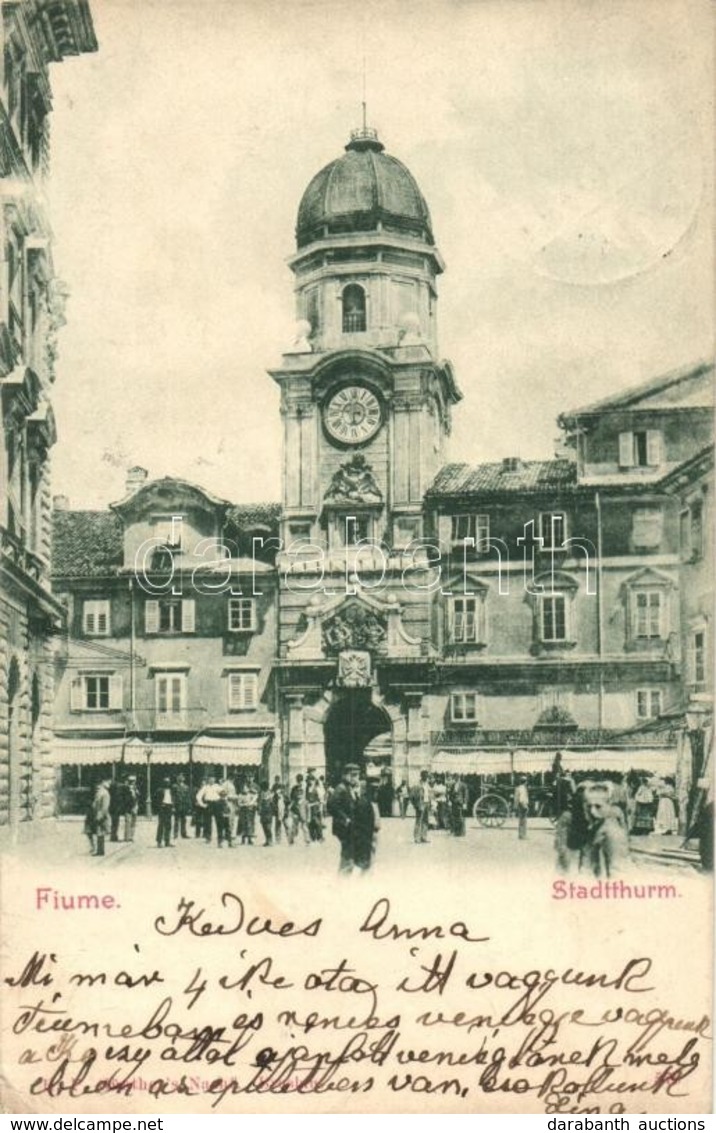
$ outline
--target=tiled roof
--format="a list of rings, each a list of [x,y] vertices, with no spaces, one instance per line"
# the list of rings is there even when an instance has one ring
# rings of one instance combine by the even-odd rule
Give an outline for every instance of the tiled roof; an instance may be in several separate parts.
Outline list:
[[[549,461],[521,461],[513,471],[503,462],[472,465],[458,463],[448,464],[441,469],[427,492],[427,498],[473,494],[494,494],[567,490],[576,485],[576,464],[567,459],[556,459]]]
[[[118,517],[109,511],[73,511],[55,510],[53,518],[52,577],[99,577],[115,573],[122,561],[122,527]]]
[[[275,502],[251,503],[234,505],[229,508],[227,514],[227,520],[232,521],[240,530],[247,530],[259,526],[276,527],[281,513],[281,505]]]
[[[113,574],[123,565],[123,532],[121,520],[113,511],[82,511],[54,510],[53,527],[52,573],[54,578],[73,577],[101,577]],[[281,505],[274,503],[255,503],[231,506],[227,516],[240,530],[249,530],[263,525],[273,530],[277,528]]]

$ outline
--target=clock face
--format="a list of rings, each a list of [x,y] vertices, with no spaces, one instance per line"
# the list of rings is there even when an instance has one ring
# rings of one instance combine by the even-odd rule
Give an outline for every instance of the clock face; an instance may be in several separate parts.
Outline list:
[[[346,445],[363,443],[377,434],[382,422],[381,408],[377,397],[368,389],[362,386],[352,385],[342,388],[331,397],[324,410],[324,423],[328,434],[341,443]]]

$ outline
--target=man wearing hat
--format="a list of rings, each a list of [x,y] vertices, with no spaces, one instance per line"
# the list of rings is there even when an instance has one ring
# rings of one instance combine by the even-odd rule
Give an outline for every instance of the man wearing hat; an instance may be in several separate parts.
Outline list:
[[[136,776],[131,774],[124,785],[123,796],[123,836],[125,842],[133,842],[134,838],[139,807],[139,795]]]
[[[172,820],[174,809],[174,801],[171,780],[167,777],[163,779],[162,784],[155,794],[155,810],[158,821],[156,837],[157,847],[171,847]]]
[[[361,789],[360,770],[357,764],[349,763],[344,766],[343,779],[330,798],[330,812],[332,819],[332,832],[338,838],[341,847],[339,873],[350,874],[355,867],[366,872],[370,868],[375,850],[375,842],[378,825],[375,808],[365,789]]]
[[[529,811],[529,794],[527,784],[527,776],[521,775],[514,792],[514,797],[513,801],[515,812],[518,818],[518,835],[519,839],[525,839],[527,835],[527,819]]]

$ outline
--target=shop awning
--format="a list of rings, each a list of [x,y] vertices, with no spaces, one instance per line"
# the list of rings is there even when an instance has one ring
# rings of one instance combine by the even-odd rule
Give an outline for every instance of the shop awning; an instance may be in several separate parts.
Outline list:
[[[253,766],[261,764],[265,753],[272,740],[272,735],[267,736],[227,738],[201,737],[194,744],[192,750],[192,761],[198,764],[222,764],[234,766]]]
[[[162,743],[158,742],[150,743],[133,740],[125,744],[124,762],[128,765],[145,765],[149,756],[150,765],[188,764],[189,758],[189,749],[187,743]]]
[[[620,749],[604,749],[593,751],[562,751],[563,767],[568,771],[588,771],[592,769],[604,771],[619,771],[625,773],[630,770],[655,772],[664,775],[675,775],[677,763],[677,748],[647,749],[642,748]]]
[[[85,739],[69,740],[60,740],[56,739],[53,746],[54,762],[60,765],[93,765],[123,761],[128,765],[146,765],[148,754],[151,764],[188,764],[189,758],[188,744],[154,743],[150,744],[134,739],[127,741],[122,739],[100,740]]]
[[[551,772],[555,751],[529,750],[504,751],[474,750],[456,750],[438,750],[429,765],[433,772],[464,774],[508,774],[512,771],[523,774]],[[677,760],[677,748],[624,748],[591,750],[563,749],[562,754],[563,767],[569,772],[584,771],[650,771],[665,775],[675,775]]]
[[[434,756],[430,765],[430,770],[441,773],[468,774],[492,774],[509,773],[511,769],[510,751],[496,751],[473,750],[451,751],[439,750]]]
[[[119,738],[106,740],[80,739],[55,739],[53,743],[53,750],[54,762],[59,765],[96,765],[121,761],[123,744],[123,740]]]

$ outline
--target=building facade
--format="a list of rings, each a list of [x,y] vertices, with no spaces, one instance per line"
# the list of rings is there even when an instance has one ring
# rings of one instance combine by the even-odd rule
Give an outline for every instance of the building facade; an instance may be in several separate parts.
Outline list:
[[[54,812],[54,774],[52,764],[52,636],[61,624],[62,611],[50,590],[51,501],[49,452],[56,438],[51,400],[58,331],[63,322],[64,290],[54,271],[45,196],[49,168],[50,64],[98,48],[86,0],[24,0],[2,4],[2,82],[0,87],[1,185],[0,238],[4,252],[0,286],[0,833],[16,835],[24,821]]]
[[[679,783],[679,797],[682,834],[697,828],[703,806],[713,800],[713,685],[714,663],[713,641],[714,497],[714,454],[712,445],[707,445],[665,476],[663,487],[674,498],[679,510],[681,658],[683,691],[681,702],[674,716],[681,728],[681,752]]]
[[[712,373],[704,365],[562,416],[564,458],[527,464],[509,457],[500,465],[442,465],[453,408],[461,398],[451,367],[439,358],[436,280],[442,268],[427,207],[406,167],[386,155],[373,131],[355,131],[344,155],[316,174],[299,205],[293,269],[299,322],[297,342],[272,375],[281,387],[284,428],[282,551],[279,557],[279,654],[274,672],[286,773],[320,766],[333,777],[346,759],[387,759],[394,779],[412,781],[425,766],[474,774],[511,770],[547,770],[557,748],[571,748],[582,767],[675,771],[676,733],[648,726],[681,698],[678,510],[659,481],[711,437]]]
[[[85,768],[119,762],[139,768],[174,762],[199,773],[239,765],[289,780],[311,768],[335,780],[348,760],[412,784],[423,768],[473,775],[549,770],[558,749],[573,770],[676,772],[686,672],[684,626],[698,616],[684,604],[683,499],[671,479],[712,442],[712,367],[699,365],[561,416],[562,455],[547,461],[445,464],[451,421],[461,396],[452,368],[438,353],[437,281],[443,267],[427,206],[410,171],[386,153],[373,129],[355,130],[344,153],[313,177],[299,205],[293,269],[298,323],[296,341],[269,375],[280,386],[283,435],[281,502],[261,508],[235,505],[178,480],[150,481],[133,469],[126,497],[102,513],[56,512],[56,592],[67,603],[69,634],[58,662],[57,753],[67,792]],[[703,578],[704,603],[712,580]]]
[[[71,812],[80,809],[97,775],[112,775],[119,766],[137,776],[142,799],[150,802],[153,775],[186,773],[195,784],[204,773],[223,775],[239,766],[256,776],[272,762],[276,724],[268,690],[277,637],[275,579],[272,563],[251,556],[253,541],[276,534],[276,508],[237,508],[184,481],[167,478],[148,482],[144,469],[131,469],[125,498],[104,512],[72,512],[63,500],[55,501],[54,589],[66,612],[66,633],[56,641],[55,759],[58,766],[59,810]]]

